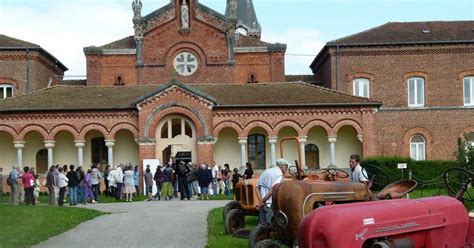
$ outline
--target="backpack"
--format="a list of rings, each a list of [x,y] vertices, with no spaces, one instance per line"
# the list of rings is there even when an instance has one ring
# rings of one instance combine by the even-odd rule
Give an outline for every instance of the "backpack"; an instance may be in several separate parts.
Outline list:
[[[7,184],[8,186],[12,186],[15,182],[15,180],[13,176],[13,172],[10,172],[10,173],[7,179]]]
[[[178,167],[178,175],[181,176],[186,176],[187,174],[187,172],[186,165],[182,164],[179,164]]]

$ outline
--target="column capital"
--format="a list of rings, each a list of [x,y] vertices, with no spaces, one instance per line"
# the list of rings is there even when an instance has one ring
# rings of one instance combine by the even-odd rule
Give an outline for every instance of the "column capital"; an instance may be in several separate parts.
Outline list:
[[[278,137],[268,137],[268,142],[271,144],[276,144],[278,140]]]
[[[14,142],[14,147],[17,149],[21,149],[25,147],[25,143],[27,142],[23,141],[14,141],[13,144]]]
[[[47,148],[54,148],[55,146],[55,141],[44,141],[46,149]]]
[[[74,143],[75,141],[75,145],[77,148],[81,148],[85,146],[85,140],[75,140]]]
[[[247,144],[248,140],[248,137],[238,137],[240,145],[241,144]]]
[[[328,142],[333,143],[335,143],[337,140],[337,136],[335,135],[333,136],[328,136]]]
[[[363,142],[363,136],[364,135],[360,134],[358,135],[357,136],[357,137],[362,144]]]
[[[299,142],[302,143],[306,143],[307,141],[307,136],[300,136],[298,139]]]
[[[113,139],[109,140],[105,140],[105,144],[107,148],[108,147],[109,148],[114,146],[115,144],[115,140]]]

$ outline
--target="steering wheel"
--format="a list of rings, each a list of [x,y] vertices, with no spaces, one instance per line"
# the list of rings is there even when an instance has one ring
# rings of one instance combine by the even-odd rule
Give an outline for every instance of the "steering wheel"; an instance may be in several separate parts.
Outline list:
[[[387,186],[390,182],[391,181],[389,176],[383,170],[376,166],[372,165],[368,164],[370,165],[364,165],[363,167],[367,173],[365,174],[363,173],[364,177],[370,182],[371,182],[371,190],[374,191],[380,191]]]
[[[298,175],[298,171],[296,166],[292,165],[294,166],[289,166],[287,170],[290,175],[292,176],[296,176]],[[302,173],[304,174],[303,170]]]
[[[448,194],[456,198],[461,201],[474,201],[474,191],[467,188],[474,178],[474,173],[466,169],[460,168],[452,168],[445,171],[443,176],[444,182],[448,190]]]
[[[346,171],[336,168],[323,168],[322,171],[326,172],[333,177],[344,178],[348,178],[349,176],[349,175]]]

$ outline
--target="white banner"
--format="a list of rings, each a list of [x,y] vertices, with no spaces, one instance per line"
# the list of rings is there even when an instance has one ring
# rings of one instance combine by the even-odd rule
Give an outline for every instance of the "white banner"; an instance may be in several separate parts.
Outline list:
[[[158,159],[144,159],[143,162],[143,175],[145,175],[147,167],[148,168],[150,168],[150,171],[154,177],[154,175],[156,171],[156,169],[160,164],[160,160]],[[155,195],[157,191],[156,183],[153,183],[153,195]],[[143,192],[146,196],[146,187],[143,187],[144,191]]]

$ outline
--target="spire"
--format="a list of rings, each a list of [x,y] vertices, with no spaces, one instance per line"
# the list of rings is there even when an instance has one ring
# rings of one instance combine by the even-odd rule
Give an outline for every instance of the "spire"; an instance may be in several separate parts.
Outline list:
[[[258,21],[252,0],[238,0],[237,13],[237,23],[236,27],[238,31],[240,30],[244,31],[245,30],[248,36],[255,38],[260,39],[261,35],[261,27]]]

